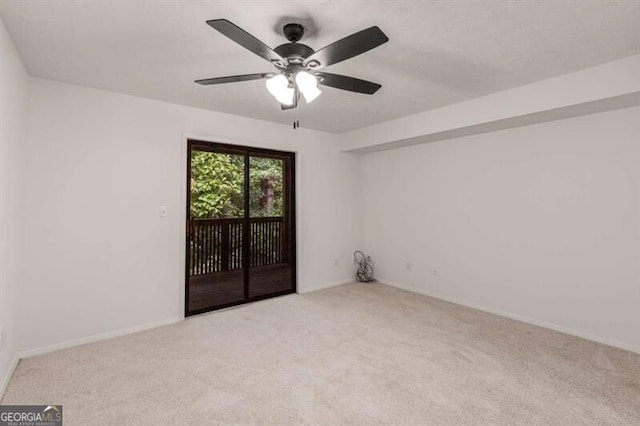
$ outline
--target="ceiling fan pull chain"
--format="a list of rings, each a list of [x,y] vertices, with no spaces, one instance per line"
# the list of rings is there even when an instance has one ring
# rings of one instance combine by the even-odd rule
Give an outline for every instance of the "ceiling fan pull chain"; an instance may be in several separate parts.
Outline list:
[[[296,98],[296,100],[293,102],[296,102],[296,106],[294,110],[295,112],[295,119],[293,125],[294,130],[300,127],[299,120],[299,111],[300,105]],[[296,92],[295,96],[297,97],[298,95]]]

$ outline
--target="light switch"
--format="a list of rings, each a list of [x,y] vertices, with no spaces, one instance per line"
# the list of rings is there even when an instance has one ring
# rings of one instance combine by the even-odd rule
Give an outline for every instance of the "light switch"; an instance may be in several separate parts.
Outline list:
[[[160,206],[160,217],[166,217],[167,215],[167,206]]]

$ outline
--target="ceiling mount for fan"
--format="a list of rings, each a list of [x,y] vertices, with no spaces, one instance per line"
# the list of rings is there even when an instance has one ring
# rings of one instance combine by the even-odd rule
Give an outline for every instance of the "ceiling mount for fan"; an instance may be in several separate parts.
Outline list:
[[[295,23],[289,23],[283,26],[283,32],[285,36],[290,42],[294,43],[298,41],[303,37],[304,33],[304,28],[301,24]]]
[[[258,73],[196,80],[197,84],[208,85],[262,79],[267,79],[267,89],[280,101],[283,110],[296,108],[301,92],[308,104],[320,94],[317,84],[363,94],[374,94],[382,85],[352,77],[324,72],[324,68],[364,53],[387,42],[388,38],[377,26],[373,26],[346,37],[316,51],[310,47],[299,42],[304,35],[304,27],[297,23],[289,23],[283,26],[283,34],[289,42],[272,49],[261,41],[226,19],[207,20],[207,24],[235,42],[268,61],[275,66],[275,72]]]

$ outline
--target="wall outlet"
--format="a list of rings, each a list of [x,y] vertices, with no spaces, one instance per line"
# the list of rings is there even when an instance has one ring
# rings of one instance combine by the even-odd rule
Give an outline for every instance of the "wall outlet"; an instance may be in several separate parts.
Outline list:
[[[167,206],[160,206],[160,217],[166,217],[167,215]]]
[[[434,269],[433,270],[433,276],[437,277],[439,276],[439,272],[437,268],[436,268]]]
[[[406,263],[406,270],[408,271],[412,271],[412,262],[408,261]]]
[[[0,328],[0,352],[4,351],[5,341],[5,331],[4,327],[2,328]]]

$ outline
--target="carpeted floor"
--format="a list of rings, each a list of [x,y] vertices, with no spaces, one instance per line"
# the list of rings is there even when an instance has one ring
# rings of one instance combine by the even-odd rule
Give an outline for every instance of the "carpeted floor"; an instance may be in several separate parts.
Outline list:
[[[352,284],[304,295],[292,295],[192,318],[178,324],[22,360],[11,381],[2,404],[63,404],[65,425],[292,424],[428,424],[432,425],[491,424],[571,425],[576,424],[640,424],[640,355],[624,351],[382,285]]]

